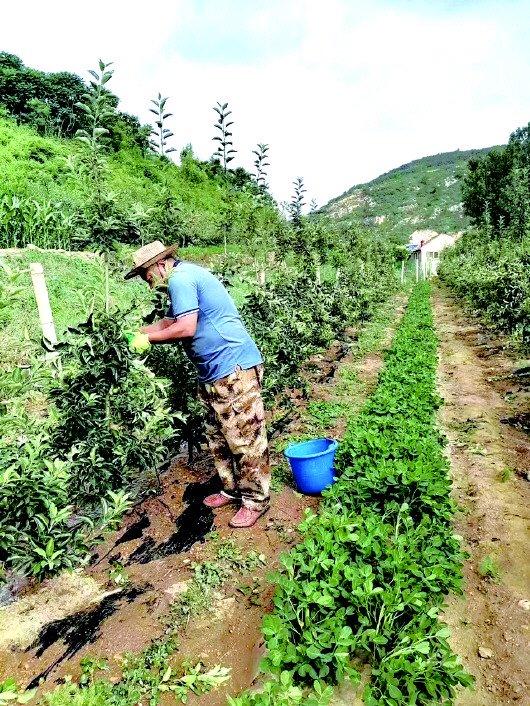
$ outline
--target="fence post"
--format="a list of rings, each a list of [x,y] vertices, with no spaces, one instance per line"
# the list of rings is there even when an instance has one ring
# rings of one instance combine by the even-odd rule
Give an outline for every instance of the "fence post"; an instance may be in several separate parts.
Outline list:
[[[317,285],[321,285],[321,269],[320,265],[317,265],[316,268],[316,283]]]
[[[420,281],[419,280],[419,258],[417,255],[416,260],[416,282]]]
[[[404,274],[405,264],[405,260],[402,260],[401,269],[401,282],[403,285],[404,281]]]
[[[42,263],[30,263],[30,272],[36,300],[41,327],[44,336],[54,347],[57,343],[57,337],[51,308]]]

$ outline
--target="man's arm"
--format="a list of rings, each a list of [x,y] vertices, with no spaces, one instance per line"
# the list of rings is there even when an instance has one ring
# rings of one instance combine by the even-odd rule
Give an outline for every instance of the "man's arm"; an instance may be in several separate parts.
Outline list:
[[[196,331],[197,325],[198,313],[194,312],[181,317],[175,320],[165,319],[162,321],[169,321],[169,325],[163,327],[154,331],[144,331],[148,336],[150,343],[166,343],[185,338],[193,337]]]
[[[141,333],[149,334],[155,332],[163,330],[168,327],[174,323],[174,319],[170,318],[164,318],[160,320],[149,325],[144,326],[140,330]]]

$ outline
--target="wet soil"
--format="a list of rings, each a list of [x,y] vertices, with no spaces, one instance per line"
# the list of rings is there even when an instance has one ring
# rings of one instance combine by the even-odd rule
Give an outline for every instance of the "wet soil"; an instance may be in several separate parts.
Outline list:
[[[530,439],[522,424],[512,423],[528,412],[529,393],[528,379],[515,373],[520,367],[507,342],[464,315],[461,309],[442,288],[435,290],[434,302],[437,332],[440,339],[438,386],[445,403],[441,409],[440,420],[449,440],[448,450],[454,481],[454,495],[461,509],[457,517],[456,530],[463,538],[469,557],[464,569],[465,582],[464,595],[449,598],[445,617],[453,632],[452,645],[476,680],[476,689],[463,691],[457,701],[458,706],[497,706],[509,704],[530,704],[530,669],[528,655],[530,628],[530,565],[528,557],[530,510]],[[491,560],[499,575],[484,578],[484,558]]]

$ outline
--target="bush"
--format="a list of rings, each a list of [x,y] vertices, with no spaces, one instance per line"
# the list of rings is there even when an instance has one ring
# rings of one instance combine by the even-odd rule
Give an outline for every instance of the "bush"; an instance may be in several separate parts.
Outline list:
[[[64,371],[59,383],[50,391],[59,420],[52,431],[51,442],[57,455],[68,455],[72,464],[70,493],[79,501],[93,502],[109,489],[114,490],[137,484],[155,471],[166,455],[174,436],[167,404],[166,385],[155,377],[142,363],[131,354],[123,334],[125,312],[115,312],[111,315],[99,313],[90,316],[87,322],[71,330],[70,342],[61,346]]]
[[[526,347],[530,346],[530,242],[527,238],[521,243],[505,234],[501,239],[491,240],[484,231],[468,231],[455,245],[444,252],[439,271],[440,279],[447,284],[488,322],[505,332],[511,334]]]
[[[73,568],[87,557],[89,550],[107,529],[113,528],[129,505],[126,495],[111,493],[103,504],[96,524],[88,517],[74,517],[70,498],[73,466],[69,462],[53,458],[53,453],[45,436],[36,435],[30,440],[20,437],[17,444],[1,442],[0,447],[0,564],[40,579],[66,568]]]

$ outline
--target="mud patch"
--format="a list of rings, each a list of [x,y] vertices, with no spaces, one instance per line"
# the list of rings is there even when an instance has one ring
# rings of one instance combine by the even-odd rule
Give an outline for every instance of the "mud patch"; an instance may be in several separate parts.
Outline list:
[[[509,425],[526,433],[530,435],[530,413],[521,413],[513,416],[500,418],[501,423]]]
[[[204,542],[207,534],[213,529],[215,516],[212,510],[200,502],[188,506],[179,516],[175,523],[176,531],[165,541],[157,545],[153,538],[147,538],[130,556],[126,566],[136,563],[144,564],[189,550],[196,542]]]
[[[51,620],[59,620],[70,614],[80,610],[91,604],[99,601],[106,595],[100,584],[94,578],[75,572],[66,572],[55,578],[47,580],[42,586],[42,590],[32,595],[22,598],[10,605],[0,609],[0,650],[10,649],[24,649],[35,640],[42,627]]]
[[[126,602],[130,603],[145,592],[146,587],[133,587],[124,591],[120,591],[106,596],[94,609],[73,614],[65,618],[48,623],[41,630],[37,639],[26,651],[35,650],[35,657],[40,658],[51,646],[60,641],[66,645],[66,649],[42,672],[29,683],[27,689],[33,689],[59,665],[79,652],[83,647],[96,641],[101,636],[101,626],[103,622],[117,611],[122,604]]]
[[[115,542],[114,547],[119,545],[142,537],[145,529],[147,529],[150,525],[150,520],[147,513],[142,513],[139,519],[130,526],[119,539]]]

